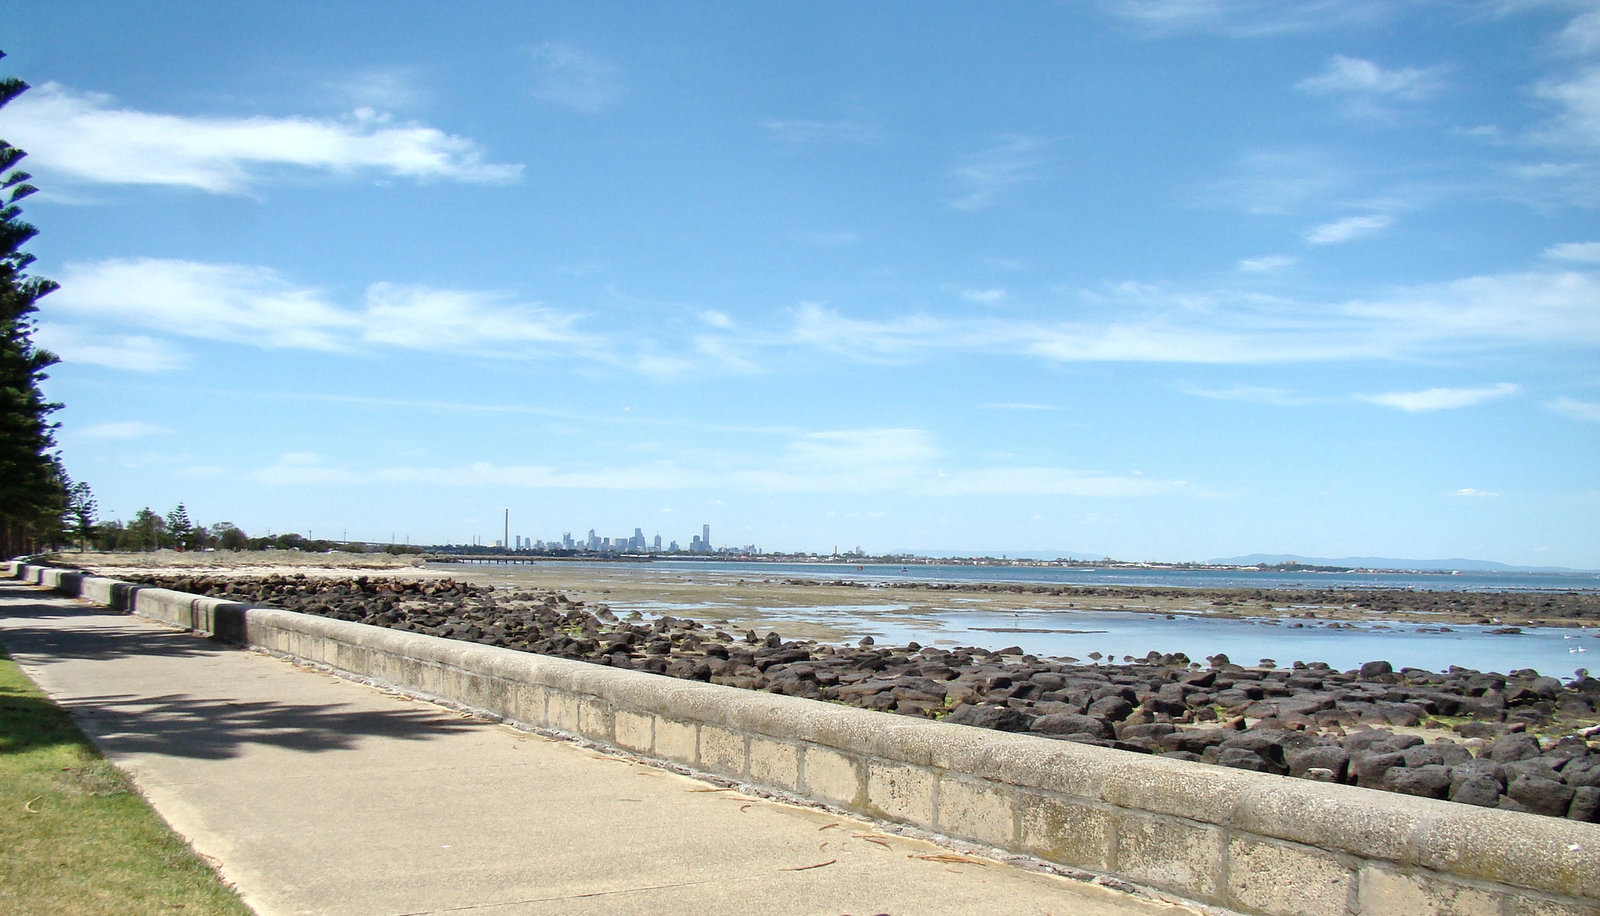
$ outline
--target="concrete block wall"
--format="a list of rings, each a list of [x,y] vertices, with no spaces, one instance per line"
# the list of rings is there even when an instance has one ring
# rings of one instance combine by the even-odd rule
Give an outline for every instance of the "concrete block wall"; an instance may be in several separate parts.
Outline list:
[[[1322,916],[1443,913],[1477,916],[1600,916],[1600,826],[1235,770],[1023,735],[985,730],[600,666],[12,564],[11,576],[112,607],[532,727],[559,731],[629,752],[854,812],[1125,879],[1240,913]]]

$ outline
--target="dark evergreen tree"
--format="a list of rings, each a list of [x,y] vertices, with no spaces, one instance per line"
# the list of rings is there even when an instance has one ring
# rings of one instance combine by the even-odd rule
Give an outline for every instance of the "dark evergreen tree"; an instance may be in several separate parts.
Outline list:
[[[61,405],[48,402],[40,389],[47,368],[58,361],[52,353],[34,346],[31,337],[36,302],[58,286],[52,281],[26,273],[34,258],[21,249],[39,230],[21,219],[17,202],[35,192],[28,173],[12,168],[26,153],[0,139],[0,556],[11,556],[55,546],[62,538],[69,482],[59,464],[50,415]],[[20,78],[0,78],[0,108],[29,88]]]
[[[80,551],[84,550],[88,542],[95,537],[97,526],[97,503],[88,484],[80,481],[71,485],[67,492],[67,526],[78,543]]]
[[[171,541],[171,545],[177,549],[182,550],[189,546],[189,539],[194,527],[190,519],[184,504],[180,502],[166,517],[166,532]]]

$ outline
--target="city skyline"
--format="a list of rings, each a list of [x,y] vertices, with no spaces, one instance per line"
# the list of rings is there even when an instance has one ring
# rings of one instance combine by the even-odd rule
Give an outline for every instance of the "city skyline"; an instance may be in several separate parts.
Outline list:
[[[207,5],[15,0],[2,72],[33,85],[0,112],[0,137],[28,152],[31,271],[62,285],[39,303],[37,342],[62,356],[45,383],[67,472],[91,486],[107,518],[184,501],[195,517],[264,529],[408,535],[414,544],[504,535],[504,506],[523,519],[579,520],[609,535],[712,527],[720,541],[782,551],[1061,552],[1180,562],[1263,552],[1312,556],[1473,557],[1521,565],[1600,569],[1600,19],[1591,3],[1095,0],[984,7],[889,0],[877,4],[367,3],[330,0]]]

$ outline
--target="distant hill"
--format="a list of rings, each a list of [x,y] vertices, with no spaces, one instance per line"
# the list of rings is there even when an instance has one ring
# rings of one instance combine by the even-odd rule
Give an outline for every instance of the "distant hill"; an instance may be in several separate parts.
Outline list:
[[[1318,558],[1289,555],[1252,554],[1244,556],[1207,560],[1212,565],[1272,565],[1286,563],[1298,563],[1316,566],[1331,566],[1383,570],[1418,570],[1502,572],[1543,572],[1558,573],[1581,572],[1570,568],[1516,566],[1493,561],[1476,560],[1459,558],[1421,560],[1372,557]]]

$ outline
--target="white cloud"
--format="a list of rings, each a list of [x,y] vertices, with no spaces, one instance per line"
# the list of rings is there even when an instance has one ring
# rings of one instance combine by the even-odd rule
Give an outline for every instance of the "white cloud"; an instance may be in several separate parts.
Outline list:
[[[955,209],[969,211],[986,209],[996,205],[1005,191],[1018,184],[1039,180],[1043,177],[1043,167],[1050,162],[1049,148],[1055,141],[1024,135],[1010,135],[990,147],[962,157],[952,171],[952,177],[958,189],[958,196],[948,203]]]
[[[729,329],[733,327],[733,321],[726,313],[719,310],[708,309],[700,312],[698,316],[702,322],[712,327],[722,329]]]
[[[63,320],[92,321],[96,330],[70,325],[56,326],[46,337],[72,344],[63,350],[83,356],[86,347],[119,339],[106,336],[106,328],[127,324],[160,333],[277,349],[349,352],[375,345],[421,350],[510,357],[531,355],[553,344],[580,350],[596,341],[574,329],[579,316],[516,301],[504,293],[437,289],[384,283],[371,284],[357,309],[336,304],[324,291],[295,285],[270,268],[145,258],[69,264],[51,304]],[[173,369],[175,360],[161,357],[160,343],[135,352],[153,364],[140,366],[131,356],[86,361],[123,368]]]
[[[165,427],[141,421],[111,421],[91,425],[80,429],[69,429],[67,434],[76,439],[112,441],[123,441],[166,434],[170,431]]]
[[[1157,36],[1196,32],[1250,38],[1368,25],[1382,21],[1393,13],[1393,5],[1382,0],[1098,0],[1097,5],[1108,13],[1133,23]]]
[[[1564,52],[1572,54],[1587,54],[1600,50],[1600,9],[1581,14],[1570,21],[1557,38],[1558,47]]]
[[[536,98],[589,114],[597,114],[613,107],[620,102],[626,91],[621,70],[610,62],[573,46],[550,41],[527,50],[535,68],[533,93]]]
[[[1292,266],[1297,263],[1298,259],[1291,256],[1275,255],[1258,258],[1240,260],[1236,266],[1237,270],[1247,273],[1265,273],[1278,271]]]
[[[1244,155],[1232,169],[1232,174],[1204,190],[1200,195],[1204,203],[1261,215],[1283,215],[1299,212],[1309,205],[1324,201],[1346,192],[1353,186],[1354,180],[1347,165],[1335,160],[1321,149],[1258,150]]]
[[[1456,490],[1453,495],[1465,498],[1496,498],[1501,494],[1490,491],[1484,491],[1469,487]]]
[[[1583,243],[1562,243],[1549,247],[1543,252],[1543,256],[1548,258],[1586,263],[1600,264],[1600,242],[1585,242]]]
[[[1367,60],[1335,55],[1322,72],[1297,84],[1296,88],[1312,93],[1321,94],[1376,96],[1407,101],[1422,101],[1434,95],[1444,86],[1443,75],[1446,69],[1441,66],[1387,70]]]
[[[1590,148],[1600,147],[1600,67],[1591,67],[1565,81],[1545,81],[1534,87],[1536,95],[1555,104],[1560,110],[1555,123],[1537,135],[1537,139],[1552,143]]]
[[[797,146],[816,144],[870,144],[876,142],[879,136],[875,129],[859,122],[847,120],[827,121],[800,119],[769,119],[760,123],[773,138],[784,143]]]
[[[982,305],[996,305],[1004,301],[1007,297],[1006,289],[998,288],[987,288],[985,289],[965,289],[959,291],[959,295],[965,300]]]
[[[1600,403],[1581,401],[1564,396],[1545,403],[1546,408],[1571,418],[1593,422],[1600,422]]]
[[[60,315],[92,320],[101,326],[119,323],[141,326],[163,333],[276,348],[344,350],[359,333],[360,318],[325,301],[321,291],[293,286],[270,268],[143,258],[110,260],[86,264],[69,264],[51,304]]]
[[[1085,306],[1074,321],[1007,320],[989,315],[950,317],[913,314],[867,320],[850,317],[816,303],[801,304],[786,341],[867,362],[903,362],[955,352],[1024,355],[1060,362],[1113,361],[1244,365],[1365,359],[1394,360],[1496,352],[1519,347],[1600,348],[1600,273],[1568,271],[1480,276],[1447,283],[1398,288],[1379,298],[1338,302],[1299,301],[1227,289],[1195,290],[1129,282],[1078,294]]]
[[[1179,385],[1179,390],[1187,394],[1212,400],[1235,401],[1275,406],[1296,406],[1309,403],[1308,399],[1289,390],[1256,386],[1237,385],[1228,388],[1214,389],[1202,388],[1185,383]]]
[[[147,372],[162,372],[182,367],[188,363],[188,358],[165,342],[145,335],[129,335],[106,332],[102,329],[78,327],[52,322],[37,325],[33,338],[38,345],[56,354],[67,364],[91,365],[120,370]],[[61,299],[58,293],[51,303]]]
[[[1318,245],[1339,244],[1362,238],[1387,228],[1392,224],[1393,218],[1385,214],[1370,214],[1372,215],[1350,217],[1317,226],[1308,232],[1306,239],[1308,243]]]
[[[1359,400],[1399,409],[1408,412],[1420,412],[1469,407],[1517,393],[1521,387],[1511,383],[1501,383],[1490,387],[1480,388],[1435,388],[1414,392],[1397,392],[1375,395],[1357,395]]]
[[[186,186],[214,193],[243,193],[266,179],[274,169],[291,168],[341,175],[365,172],[397,177],[475,182],[516,181],[523,166],[485,162],[480,148],[473,142],[417,123],[397,124],[366,109],[344,119],[203,117],[160,114],[115,108],[109,95],[77,92],[51,82],[27,92],[7,107],[8,137],[27,149],[39,168],[91,183]]]
[[[845,230],[833,232],[805,232],[797,234],[795,238],[799,243],[810,246],[823,248],[842,247],[855,244],[862,238],[858,232]]]
[[[378,69],[355,73],[330,81],[329,86],[350,108],[371,108],[388,111],[412,107],[423,101],[428,94],[419,87],[419,81],[412,71],[402,68]]]
[[[326,465],[320,456],[309,453],[290,453],[248,475],[253,481],[280,486],[422,483],[442,487],[487,487],[533,489],[708,490],[765,493],[836,493],[897,492],[917,496],[1066,496],[1104,498],[1147,497],[1181,492],[1187,485],[1181,481],[1152,481],[1137,474],[1109,475],[1049,467],[942,467],[950,459],[926,430],[902,428],[871,428],[812,432],[790,437],[776,453],[734,455],[722,452],[690,467],[667,460],[629,466],[600,466],[500,465],[479,461],[456,466],[396,466],[361,470]]]
[[[363,341],[426,351],[474,352],[502,356],[528,355],[530,345],[583,344],[591,339],[573,329],[579,317],[534,304],[516,303],[503,293],[441,289],[379,282],[369,286],[360,318]]]

